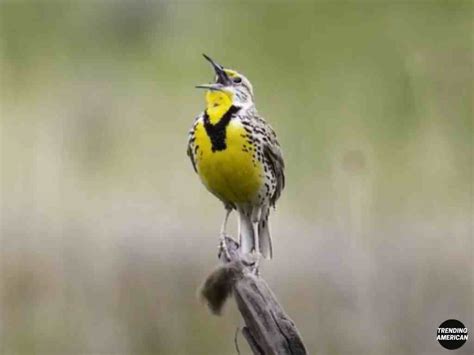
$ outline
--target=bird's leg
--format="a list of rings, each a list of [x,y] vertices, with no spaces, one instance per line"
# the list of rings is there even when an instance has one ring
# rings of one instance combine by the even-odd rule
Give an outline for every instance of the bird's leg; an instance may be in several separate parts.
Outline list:
[[[230,260],[230,255],[228,251],[227,244],[225,239],[226,235],[226,231],[227,223],[229,216],[232,210],[231,208],[226,207],[226,212],[225,217],[223,223],[221,227],[220,235],[219,254],[219,256],[222,251],[224,252],[227,259]]]
[[[226,207],[226,212],[224,220],[222,224],[220,233],[221,237],[226,235],[226,231],[227,223],[229,216],[232,210],[231,208]]]
[[[258,230],[258,218],[256,223],[252,221],[253,229],[254,229],[255,243],[255,250],[254,248],[255,263],[253,269],[254,274],[258,276],[259,274],[259,270],[260,262],[262,255],[260,251],[259,239]]]

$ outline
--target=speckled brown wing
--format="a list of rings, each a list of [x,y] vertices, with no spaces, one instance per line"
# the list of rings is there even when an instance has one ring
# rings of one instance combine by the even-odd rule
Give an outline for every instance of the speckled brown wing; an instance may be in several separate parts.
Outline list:
[[[284,170],[285,166],[282,151],[277,139],[277,136],[272,128],[264,119],[259,116],[255,117],[255,123],[257,130],[262,131],[263,156],[268,163],[276,180],[276,186],[274,192],[270,198],[270,204],[274,207],[283,190],[285,185],[285,177]]]

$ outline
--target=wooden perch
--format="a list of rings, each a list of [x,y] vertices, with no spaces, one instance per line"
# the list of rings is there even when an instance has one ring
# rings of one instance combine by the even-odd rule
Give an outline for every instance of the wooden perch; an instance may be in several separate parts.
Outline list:
[[[255,261],[249,255],[242,255],[239,251],[239,245],[231,238],[225,236],[226,252],[221,248],[219,257],[223,264],[207,278],[201,290],[201,295],[207,302],[213,313],[219,314],[227,298],[233,293],[239,311],[246,322],[242,332],[252,351],[256,355],[271,355],[282,354],[303,355],[307,352],[297,329],[293,322],[284,311],[266,282],[256,273]]]

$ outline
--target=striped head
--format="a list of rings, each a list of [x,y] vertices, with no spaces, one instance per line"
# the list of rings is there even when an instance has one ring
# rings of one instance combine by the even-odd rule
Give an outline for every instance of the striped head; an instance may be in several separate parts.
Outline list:
[[[215,72],[215,82],[211,84],[198,85],[197,88],[202,88],[207,89],[206,100],[208,104],[219,100],[226,101],[232,105],[238,107],[248,107],[254,105],[254,99],[253,88],[249,80],[243,75],[234,70],[225,68],[222,65],[218,64],[205,54],[202,55],[210,62]]]

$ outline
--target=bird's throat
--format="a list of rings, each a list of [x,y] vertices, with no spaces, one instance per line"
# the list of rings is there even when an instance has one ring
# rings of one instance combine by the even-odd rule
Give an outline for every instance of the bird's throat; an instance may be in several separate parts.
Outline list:
[[[227,148],[227,129],[233,116],[241,109],[235,106],[230,106],[230,107],[215,124],[211,123],[211,119],[207,111],[204,113],[203,122],[204,128],[210,140],[212,147],[212,152],[222,151]]]
[[[212,125],[218,124],[232,106],[232,97],[230,93],[219,91],[208,91],[206,94],[206,112]]]

